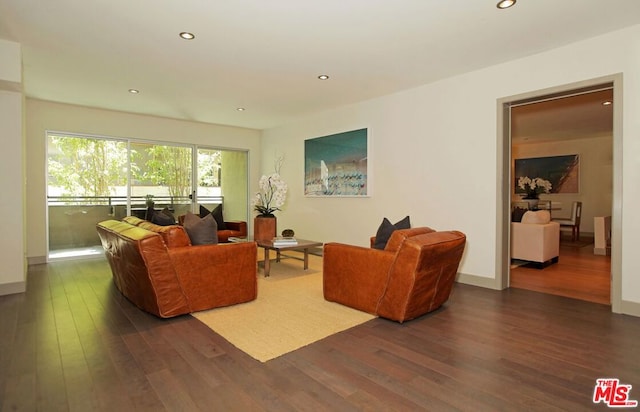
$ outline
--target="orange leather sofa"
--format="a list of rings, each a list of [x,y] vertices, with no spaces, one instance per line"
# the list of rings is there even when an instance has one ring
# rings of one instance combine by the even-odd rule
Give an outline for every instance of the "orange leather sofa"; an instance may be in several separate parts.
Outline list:
[[[448,231],[436,232],[428,227],[397,230],[393,232],[384,250],[336,243],[325,243],[323,258],[323,286],[325,299],[382,317],[401,322],[415,318],[439,308],[450,296],[466,243],[466,235],[457,231]]]
[[[111,268],[115,285],[121,293],[142,310],[163,318],[250,301],[257,297],[257,247],[255,242],[192,246],[184,228],[180,226],[159,226],[135,217],[126,217],[123,221],[109,220],[97,223],[97,230]]]
[[[225,221],[226,229],[217,231],[218,239],[219,243],[229,243],[229,237],[238,237],[242,238],[247,237],[248,233],[247,226],[247,222],[243,221]]]

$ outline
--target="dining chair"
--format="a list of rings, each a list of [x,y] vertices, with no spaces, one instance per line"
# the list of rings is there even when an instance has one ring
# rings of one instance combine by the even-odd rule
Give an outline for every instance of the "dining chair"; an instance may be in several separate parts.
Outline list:
[[[580,236],[580,224],[581,216],[582,202],[578,201],[574,201],[572,204],[572,209],[570,218],[555,218],[551,220],[558,223],[559,223],[561,227],[571,227],[572,235],[572,241],[579,240]]]

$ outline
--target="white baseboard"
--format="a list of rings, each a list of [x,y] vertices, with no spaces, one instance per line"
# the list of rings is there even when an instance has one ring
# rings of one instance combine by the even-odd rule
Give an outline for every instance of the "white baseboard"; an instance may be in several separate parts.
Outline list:
[[[45,264],[47,263],[47,259],[46,256],[35,256],[33,257],[27,257],[27,264],[30,265],[34,265]]]
[[[456,280],[459,283],[475,286],[497,290],[502,289],[496,285],[496,279],[474,275],[466,274],[462,273],[458,273]]]
[[[456,281],[459,283],[496,290],[500,290],[500,288],[496,286],[496,281],[492,278],[483,277],[475,275],[471,275],[462,273],[458,273]],[[621,302],[620,311],[617,313],[638,317],[640,317],[640,302],[623,301]]]
[[[621,303],[621,314],[632,315],[630,316],[640,317],[640,303],[636,302],[626,301],[623,300]]]
[[[22,282],[17,282],[2,284],[0,284],[0,296],[8,295],[12,294],[23,293],[26,291],[26,281],[20,281]]]
[[[605,247],[607,248],[594,248],[594,255],[611,256],[611,248],[609,247]]]

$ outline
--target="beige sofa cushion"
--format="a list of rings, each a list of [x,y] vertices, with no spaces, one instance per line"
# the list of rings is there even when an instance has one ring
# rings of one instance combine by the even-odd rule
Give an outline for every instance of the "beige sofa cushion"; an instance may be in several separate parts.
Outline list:
[[[522,218],[521,223],[526,224],[548,224],[551,220],[550,212],[546,210],[540,210],[538,211],[526,211]]]
[[[530,224],[511,222],[511,258],[542,263],[559,256],[559,245],[560,225],[555,222],[551,222],[544,224]]]

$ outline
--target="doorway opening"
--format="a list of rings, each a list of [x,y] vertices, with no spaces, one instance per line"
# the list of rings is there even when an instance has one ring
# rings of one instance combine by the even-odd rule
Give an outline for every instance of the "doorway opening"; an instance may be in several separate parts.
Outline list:
[[[498,270],[497,283],[499,288],[520,287],[603,303],[610,303],[614,312],[618,311],[621,300],[620,248],[621,232],[620,224],[621,186],[621,104],[620,93],[622,77],[617,75],[506,98],[499,100],[498,138],[499,142],[499,172],[502,177],[501,190],[499,195]],[[584,203],[581,238],[568,248],[560,246],[559,262],[542,269],[521,269],[511,264],[512,206],[514,201],[520,199],[516,192],[515,159],[537,158],[578,153],[581,163],[578,188],[571,193],[550,193],[539,197],[554,208],[548,212],[564,218],[575,200]],[[594,220],[595,216],[611,216],[611,256],[594,256],[594,249],[589,237],[594,235]],[[596,129],[597,114],[588,110],[609,110],[609,130],[600,130],[588,137],[580,134],[581,130]],[[583,118],[572,118],[569,110],[572,103],[582,104]],[[600,296],[593,299],[586,290],[599,283]],[[588,277],[594,267],[600,271],[598,281]],[[566,246],[572,235],[562,234]],[[523,272],[529,271],[529,279],[523,277]],[[579,289],[585,289],[585,294],[580,296]]]

